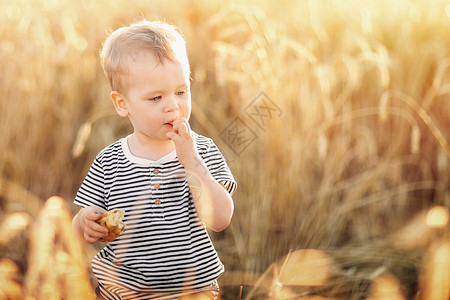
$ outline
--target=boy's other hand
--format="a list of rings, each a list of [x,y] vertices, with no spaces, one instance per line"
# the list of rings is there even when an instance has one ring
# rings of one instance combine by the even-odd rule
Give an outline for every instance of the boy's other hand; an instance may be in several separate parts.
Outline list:
[[[84,240],[89,243],[93,243],[99,240],[99,239],[108,235],[108,230],[106,227],[102,226],[95,222],[97,220],[101,218],[102,214],[106,212],[105,210],[99,207],[94,206],[90,206],[80,210],[77,217],[78,217],[79,224]]]

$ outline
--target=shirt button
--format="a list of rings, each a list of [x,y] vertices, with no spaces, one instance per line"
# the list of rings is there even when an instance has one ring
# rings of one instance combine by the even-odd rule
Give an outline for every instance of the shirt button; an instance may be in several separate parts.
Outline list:
[[[154,187],[157,191],[160,187],[160,184],[155,184]]]
[[[160,205],[161,204],[161,200],[157,199],[156,201],[155,199],[155,205]]]
[[[158,169],[154,169],[153,172],[155,175],[159,174],[159,170]]]

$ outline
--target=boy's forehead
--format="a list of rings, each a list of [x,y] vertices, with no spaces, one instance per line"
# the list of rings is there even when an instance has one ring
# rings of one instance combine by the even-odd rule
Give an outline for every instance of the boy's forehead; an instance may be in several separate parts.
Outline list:
[[[121,80],[125,89],[138,77],[145,76],[150,73],[159,72],[158,67],[165,67],[167,64],[172,65],[178,65],[182,69],[178,69],[183,73],[183,82],[179,81],[179,84],[190,84],[190,70],[188,61],[172,60],[168,58],[164,58],[160,59],[150,50],[144,51],[134,51],[123,58],[122,65]],[[172,67],[170,69],[179,74],[177,70]],[[180,79],[182,77],[174,76]]]
[[[138,64],[138,65],[143,63],[147,64],[151,64],[155,67],[161,63],[161,62],[152,50],[139,50],[137,51],[130,51],[126,56],[124,60],[125,67],[128,68],[134,64]]]
[[[129,71],[129,67],[135,64],[138,66],[142,64],[150,64],[154,67],[158,67],[159,65],[163,65],[167,63],[180,63],[184,69],[190,70],[189,63],[187,57],[179,56],[174,57],[173,59],[168,57],[162,57],[158,56],[155,52],[149,49],[141,49],[139,50],[131,51],[128,53],[123,61],[124,65],[123,67]]]

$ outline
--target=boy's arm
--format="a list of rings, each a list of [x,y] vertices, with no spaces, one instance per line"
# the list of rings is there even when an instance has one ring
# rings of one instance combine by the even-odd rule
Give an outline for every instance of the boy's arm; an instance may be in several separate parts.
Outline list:
[[[195,206],[201,220],[211,229],[218,232],[227,228],[231,221],[234,210],[234,204],[231,196],[227,190],[219,183],[215,180],[202,160],[198,157],[192,162],[184,165],[187,176],[188,183],[192,193]]]
[[[101,218],[102,214],[107,211],[99,207],[95,206],[87,206],[89,207],[81,208],[80,210],[74,217],[72,221],[72,226],[75,232],[88,243],[93,243],[99,240],[99,239],[108,235],[108,230],[107,228],[96,223],[95,221]]]
[[[190,128],[186,119],[178,119],[173,124],[174,131],[166,135],[174,142],[176,148],[178,160],[184,166],[188,181],[189,186],[194,199],[195,206],[201,220],[211,229],[215,231],[223,231],[229,224],[234,211],[234,204],[230,194],[221,184],[216,181],[209,171],[207,167],[199,156],[196,150],[195,143],[190,133]]]

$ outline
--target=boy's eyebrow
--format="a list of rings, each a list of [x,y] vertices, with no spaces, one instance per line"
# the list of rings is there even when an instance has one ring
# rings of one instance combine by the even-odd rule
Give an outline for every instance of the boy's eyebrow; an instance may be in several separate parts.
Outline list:
[[[145,91],[145,94],[160,94],[166,92],[164,91],[166,90],[162,89],[151,90],[150,89]],[[175,90],[176,89],[184,88],[188,88],[190,87],[190,83],[183,83],[176,86]]]
[[[184,87],[189,88],[190,86],[190,82],[186,82],[188,83],[179,84],[181,85],[177,86],[177,88],[183,88]]]

